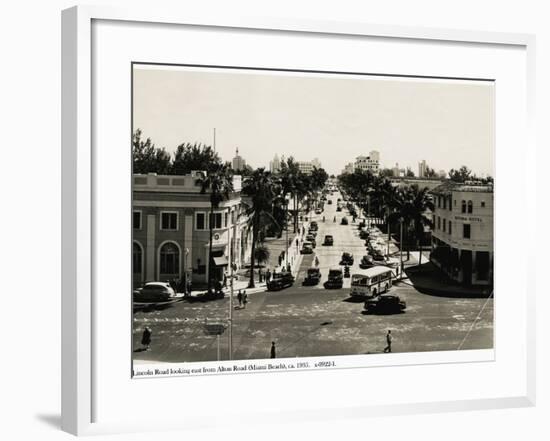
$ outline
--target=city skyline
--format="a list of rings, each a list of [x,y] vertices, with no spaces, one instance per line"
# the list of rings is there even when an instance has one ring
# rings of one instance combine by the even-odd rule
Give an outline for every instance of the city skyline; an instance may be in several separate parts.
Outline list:
[[[178,145],[186,142],[213,145],[216,128],[216,149],[223,161],[232,161],[236,147],[249,166],[269,168],[269,162],[275,155],[295,158],[299,161],[310,161],[317,156],[328,173],[338,175],[350,160],[374,150],[380,151],[381,167],[392,169],[396,162],[415,171],[420,161],[425,160],[432,169],[445,171],[465,165],[479,176],[493,175],[494,165],[493,107],[494,93],[492,82],[394,79],[354,76],[249,72],[231,72],[209,69],[167,69],[148,66],[134,66],[134,129],[141,129],[144,137],[150,137],[156,146],[173,153]],[[341,153],[334,157],[335,148]]]

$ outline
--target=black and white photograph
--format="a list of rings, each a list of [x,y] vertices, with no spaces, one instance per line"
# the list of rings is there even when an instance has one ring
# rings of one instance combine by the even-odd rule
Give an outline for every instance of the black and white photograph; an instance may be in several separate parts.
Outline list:
[[[132,67],[132,220],[132,275],[132,356],[134,365],[240,360],[251,360],[444,351],[494,349],[493,232],[495,82],[481,79],[426,78],[373,74],[136,63]]]

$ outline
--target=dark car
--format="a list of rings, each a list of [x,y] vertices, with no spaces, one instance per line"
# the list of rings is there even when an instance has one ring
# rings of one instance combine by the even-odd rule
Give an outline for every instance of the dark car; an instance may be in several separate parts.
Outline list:
[[[369,237],[369,233],[366,231],[361,229],[359,236],[360,236],[360,239],[365,240],[367,240]],[[365,244],[368,245],[368,243]]]
[[[169,283],[161,282],[149,282],[141,289],[137,289],[133,291],[133,297],[135,302],[149,303],[160,302],[165,302],[175,298],[176,294],[174,290]]]
[[[314,246],[313,245],[311,242],[304,242],[300,251],[301,254],[312,254]]]
[[[373,266],[374,265],[372,256],[368,255],[364,255],[361,260],[359,266],[362,269],[367,269]]]
[[[341,225],[348,225],[348,219],[345,217],[344,216],[341,220]]]
[[[317,231],[318,229],[318,223],[316,221],[312,221],[310,224],[309,229],[311,231]]]
[[[337,207],[336,211],[339,212],[341,212],[342,211],[342,207],[341,206],[337,206]]]
[[[327,201],[328,205],[331,205],[332,204],[332,200],[330,199]]]
[[[307,274],[305,278],[304,277],[303,285],[309,285],[307,286],[316,285],[320,282],[321,277],[321,273],[319,269],[320,268],[310,268],[307,270]]]
[[[295,280],[291,273],[285,272],[287,273],[273,273],[272,277],[268,283],[267,282],[267,287],[268,291],[272,291],[279,290],[292,286]]]
[[[340,265],[345,265],[352,266],[354,262],[354,259],[352,254],[347,252],[344,252],[342,255],[340,263]]]
[[[398,296],[390,294],[383,294],[366,301],[364,305],[365,310],[370,313],[398,313],[403,312],[406,308],[406,302]]]
[[[331,235],[325,235],[324,241],[323,244],[325,246],[333,246],[334,242],[333,236]]]
[[[327,289],[339,289],[343,287],[343,273],[341,269],[331,269],[330,271],[329,269],[328,279],[323,286]]]

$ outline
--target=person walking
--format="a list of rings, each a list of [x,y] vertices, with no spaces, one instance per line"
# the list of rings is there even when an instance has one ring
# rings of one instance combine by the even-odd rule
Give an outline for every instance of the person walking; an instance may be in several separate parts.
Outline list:
[[[269,268],[268,267],[266,274],[266,282],[269,283],[271,279],[271,272]]]
[[[246,309],[246,304],[248,303],[246,289],[243,293],[242,301],[243,303],[243,309]]]
[[[146,326],[143,332],[141,342],[142,346],[146,349],[143,350],[148,350],[150,349],[151,339],[152,332],[150,328]]]
[[[276,359],[276,348],[275,343],[276,342],[272,341],[270,352],[270,358],[274,359],[275,357]]]
[[[223,277],[223,288],[227,288],[227,274],[228,273],[224,272]]]
[[[239,290],[238,293],[237,297],[239,304],[239,308],[243,308],[242,307],[243,296],[241,290]]]
[[[391,349],[392,344],[392,340],[393,338],[391,332],[391,330],[388,330],[386,337],[387,346],[384,349],[384,353],[391,353],[392,351],[392,347]]]

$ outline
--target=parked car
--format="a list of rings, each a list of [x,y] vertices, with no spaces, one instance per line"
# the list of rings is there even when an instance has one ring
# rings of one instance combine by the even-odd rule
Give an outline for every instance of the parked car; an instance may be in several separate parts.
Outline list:
[[[406,303],[403,299],[402,301],[399,296],[391,294],[383,294],[376,297],[367,300],[364,305],[364,309],[368,312],[381,313],[396,313],[403,312],[406,308]]]
[[[284,273],[272,273],[272,277],[268,283],[267,282],[267,287],[268,291],[280,290],[293,285],[295,280],[291,273],[286,272]]]
[[[372,256],[368,255],[364,255],[361,260],[359,266],[359,267],[363,269],[367,269],[373,266],[374,265]]]
[[[315,239],[317,235],[317,231],[315,230],[309,230],[308,233],[307,237],[306,235],[306,240],[310,240],[307,238],[312,237],[310,238]]]
[[[322,213],[322,209],[321,208],[317,208],[315,211],[316,214],[320,214]]]
[[[330,271],[329,269],[328,279],[323,286],[327,289],[339,289],[343,287],[343,273],[341,269],[331,269]]]
[[[330,199],[328,199],[327,203],[329,204],[327,205],[332,205],[332,200]]]
[[[361,230],[359,235],[360,237],[360,239],[364,240],[368,240],[369,236],[369,233],[367,231],[363,230]]]
[[[318,223],[316,221],[312,221],[310,224],[309,229],[311,231],[317,231],[318,229]]]
[[[348,225],[348,221],[346,217],[343,217],[341,220],[341,225]]]
[[[133,298],[135,302],[141,302],[145,303],[154,302],[161,302],[168,301],[176,297],[176,293],[169,283],[163,282],[149,282],[140,290],[134,290],[133,294]]]
[[[307,270],[307,274],[303,282],[303,285],[317,285],[320,281],[321,277],[321,273],[319,269],[320,268],[310,268]]]
[[[336,209],[337,212],[341,212],[342,211],[342,207],[338,205]]]
[[[304,242],[300,251],[301,254],[312,254],[313,252],[313,244],[310,242]]]
[[[340,263],[340,265],[345,265],[352,266],[354,262],[354,259],[352,254],[347,252],[344,252],[342,255]]]
[[[331,235],[325,235],[323,245],[326,246],[333,246],[334,242],[333,236]]]

